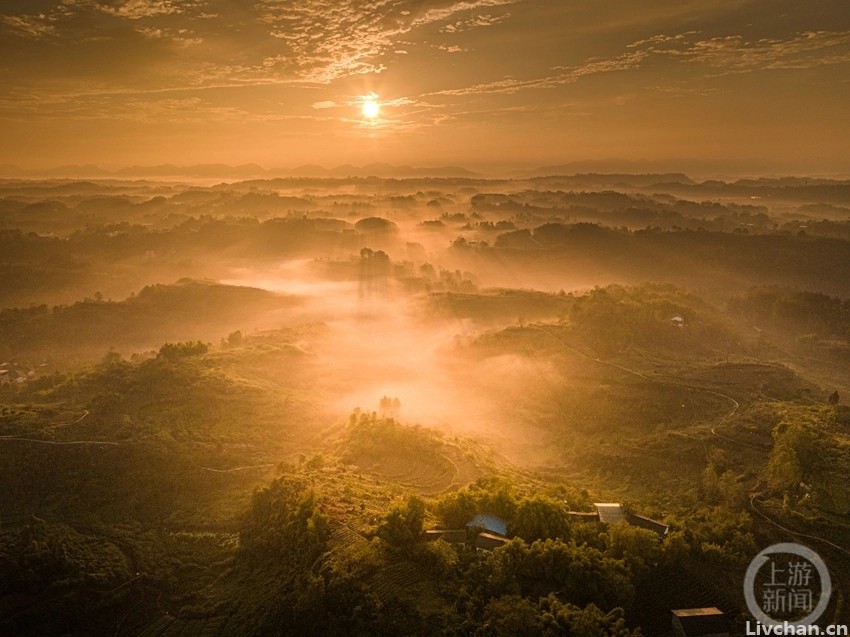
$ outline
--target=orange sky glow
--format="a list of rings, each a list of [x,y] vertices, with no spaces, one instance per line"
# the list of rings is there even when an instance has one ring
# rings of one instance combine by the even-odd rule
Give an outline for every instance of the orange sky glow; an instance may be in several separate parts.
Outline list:
[[[846,0],[776,1],[546,0],[245,0],[5,0],[0,7],[0,164],[39,168],[67,164],[94,164],[108,168],[134,164],[257,163],[266,167],[383,162],[418,165],[531,166],[619,158],[647,166],[687,170],[712,169],[833,175],[850,173],[850,13]],[[366,103],[373,103],[379,112],[367,116]]]

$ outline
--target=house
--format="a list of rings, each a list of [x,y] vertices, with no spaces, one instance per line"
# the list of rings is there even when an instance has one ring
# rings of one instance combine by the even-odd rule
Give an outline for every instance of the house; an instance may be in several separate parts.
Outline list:
[[[478,514],[466,524],[466,528],[479,528],[486,532],[492,533],[503,536],[507,536],[507,522],[503,519],[492,514]]]
[[[482,532],[477,535],[474,544],[475,548],[480,550],[491,551],[510,542],[506,537],[486,532]]]
[[[465,525],[473,532],[480,529],[480,532],[475,536],[474,545],[476,549],[490,551],[509,542],[507,538],[507,521],[493,514],[486,513],[477,515]]]
[[[622,505],[618,503],[593,503],[596,508],[596,512],[567,511],[570,518],[577,521],[598,522],[608,525],[624,520],[634,526],[655,532],[662,540],[669,530],[668,525],[652,519],[625,511]]]
[[[673,636],[678,637],[731,637],[730,628],[728,620],[724,613],[716,607],[672,610],[672,618]]]
[[[675,315],[670,318],[671,324],[676,327],[683,328],[685,320],[681,315]]]
[[[610,525],[620,521],[626,519],[626,514],[621,504],[617,503],[593,503],[597,510],[598,518],[602,523]]]
[[[440,539],[448,543],[465,543],[468,539],[468,531],[465,529],[433,529],[424,531],[422,538],[424,542],[431,542]]]
[[[599,516],[598,511],[589,512],[579,511],[567,511],[567,515],[572,519],[576,521],[591,522],[599,522]]]
[[[669,530],[669,526],[661,522],[642,516],[635,514],[627,513],[626,518],[629,524],[648,530],[655,532],[659,537],[662,540]]]

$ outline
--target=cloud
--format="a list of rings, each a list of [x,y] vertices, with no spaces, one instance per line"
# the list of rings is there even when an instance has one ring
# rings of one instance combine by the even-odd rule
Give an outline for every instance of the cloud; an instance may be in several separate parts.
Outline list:
[[[699,40],[694,38],[699,32],[689,31],[675,36],[660,34],[628,44],[620,55],[602,58],[590,58],[580,65],[567,67],[553,67],[559,73],[537,78],[524,79],[509,77],[465,87],[434,92],[429,95],[459,96],[494,93],[516,93],[523,90],[552,88],[573,83],[587,76],[610,72],[636,70],[651,58],[702,65],[708,68],[705,77],[784,69],[807,69],[819,66],[850,62],[850,32],[810,31],[796,34],[784,39],[761,39],[751,42],[738,34]],[[682,94],[688,89],[677,87],[675,92]],[[701,86],[700,91],[709,90]]]
[[[807,31],[785,39],[761,39],[751,42],[738,35],[713,38],[692,43],[687,46],[658,49],[657,53],[718,69],[722,73],[741,73],[759,70],[804,69],[830,64],[836,64],[850,61],[850,32]]]
[[[380,105],[383,107],[397,107],[417,104],[417,102],[407,97],[400,97],[395,99],[387,100],[380,100]]]
[[[55,34],[55,27],[49,23],[49,17],[43,14],[35,16],[31,15],[0,15],[0,24],[17,35],[32,38],[39,38],[45,36]]]
[[[177,6],[170,0],[124,0],[114,5],[99,5],[100,10],[106,13],[122,17],[133,19],[137,19],[163,15],[175,14],[183,12],[185,8],[181,8]]]
[[[767,70],[790,69],[806,69],[825,65],[842,63],[850,61],[850,31],[807,31],[784,38],[764,38],[752,41],[736,34],[703,39],[693,38],[698,32],[691,31],[675,35],[657,35],[628,44],[627,48],[647,51],[655,56],[668,58],[672,60],[704,65],[712,69],[711,76]]]
[[[445,95],[456,96],[493,93],[515,93],[523,90],[551,88],[573,83],[586,76],[602,73],[630,70],[639,67],[642,61],[648,57],[648,53],[641,51],[631,51],[612,58],[591,58],[581,65],[570,67],[555,67],[560,73],[538,78],[526,79],[508,78],[461,88],[433,92],[428,95]]]
[[[0,9],[0,34],[13,34],[21,40],[38,40],[50,35],[57,46],[36,51],[12,43],[9,59],[20,58],[14,72],[21,78],[36,77],[44,85],[55,80],[68,90],[68,73],[62,70],[73,63],[78,76],[115,76],[115,90],[181,90],[188,87],[246,86],[285,83],[327,84],[343,78],[384,72],[389,64],[427,37],[429,45],[440,45],[440,26],[461,30],[489,26],[509,18],[500,9],[526,0],[262,0],[236,3],[231,0],[56,0],[44,14],[27,15],[27,0],[16,1],[17,11]],[[445,52],[460,52],[463,43],[450,42],[442,46]],[[105,43],[96,50],[78,45],[98,41]],[[132,74],[122,61],[133,56]],[[210,43],[201,53],[196,45]],[[193,55],[182,52],[194,48]]]
[[[635,48],[648,45],[655,46],[655,45],[673,42],[683,41],[687,36],[697,34],[697,31],[691,31],[672,36],[661,34],[637,41],[627,45],[626,48]]]
[[[496,16],[488,14],[475,16],[475,17],[459,20],[442,27],[440,31],[446,33],[457,33],[475,28],[491,26],[497,24],[510,18],[510,13],[506,13],[502,15]]]
[[[413,27],[439,22],[447,20],[458,13],[472,12],[480,9],[517,4],[521,0],[464,0],[464,1],[449,3],[444,6],[437,7],[427,10],[419,17],[414,20],[412,24]]]
[[[310,82],[325,83],[344,77],[369,73],[379,73],[386,69],[380,58],[397,50],[400,38],[418,29],[450,20],[459,14],[467,14],[481,9],[512,5],[523,0],[464,0],[460,1],[428,0],[416,14],[408,8],[413,4],[408,0],[384,0],[377,2],[362,0],[349,0],[338,2],[311,0],[295,3],[288,0],[261,0],[256,4],[259,22],[267,25],[269,34],[282,42],[287,50],[283,55],[292,61],[291,70],[300,78]],[[494,24],[508,17],[488,14],[463,19],[451,25],[454,30]]]
[[[318,110],[336,108],[340,106],[337,102],[329,100],[322,101],[316,102],[312,104],[312,108]]]

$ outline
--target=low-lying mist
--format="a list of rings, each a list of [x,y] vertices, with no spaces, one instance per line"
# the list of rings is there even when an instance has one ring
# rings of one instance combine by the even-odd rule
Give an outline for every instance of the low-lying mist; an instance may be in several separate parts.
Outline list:
[[[470,319],[432,311],[427,294],[407,292],[400,284],[389,281],[376,292],[370,291],[370,281],[328,281],[316,277],[309,261],[290,261],[263,271],[236,270],[225,283],[255,287],[299,297],[301,304],[288,312],[288,322],[309,324],[320,323],[326,327],[309,340],[298,343],[310,355],[304,367],[316,392],[322,394],[321,408],[332,421],[344,420],[355,408],[395,417],[403,422],[434,428],[447,435],[474,436],[506,449],[529,441],[530,419],[524,417],[552,387],[563,382],[562,372],[549,360],[510,353],[487,355],[471,346],[484,327]],[[382,411],[381,398],[399,399],[400,408]]]

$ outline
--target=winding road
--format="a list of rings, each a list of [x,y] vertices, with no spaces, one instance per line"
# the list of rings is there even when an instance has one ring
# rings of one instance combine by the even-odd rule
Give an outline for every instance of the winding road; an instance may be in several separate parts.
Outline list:
[[[113,446],[120,446],[121,443],[106,441],[80,440],[74,441],[54,441],[41,439],[37,439],[12,435],[4,435],[0,437],[0,442],[8,441],[13,442],[24,442],[59,446],[72,445],[90,445]],[[66,421],[49,424],[36,431],[40,432],[61,427],[65,427],[79,423],[90,414],[89,410],[84,410],[83,414],[78,418],[72,421]]]

